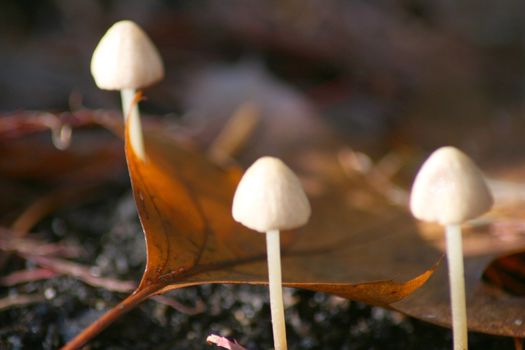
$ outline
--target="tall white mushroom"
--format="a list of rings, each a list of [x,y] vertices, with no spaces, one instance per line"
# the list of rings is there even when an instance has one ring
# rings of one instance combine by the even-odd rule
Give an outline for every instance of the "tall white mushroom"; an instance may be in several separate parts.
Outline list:
[[[149,38],[139,26],[132,21],[124,20],[116,23],[107,31],[98,44],[93,54],[91,62],[91,72],[98,87],[104,90],[120,90],[121,95],[124,118],[129,117],[130,139],[131,145],[140,159],[145,160],[145,153],[138,104],[133,102],[136,90],[153,84],[164,78],[164,69],[162,60],[156,48]]]
[[[245,173],[238,186],[233,201],[232,212],[234,219],[250,229],[266,234],[269,283],[272,325],[274,340],[274,346],[276,350],[283,350],[287,348],[282,290],[280,246],[280,230],[292,229],[302,226],[308,221],[311,211],[310,205],[299,180],[296,176],[281,160],[271,157],[262,157],[255,162]]]
[[[454,350],[464,350],[468,349],[467,321],[465,295],[463,257],[461,231],[461,224],[486,212],[492,207],[493,198],[481,172],[471,159],[458,149],[449,146],[438,149],[427,159],[419,171],[414,182],[411,193],[410,206],[412,212],[415,217],[423,221],[436,222],[444,226],[446,230],[446,246],[450,288],[454,345]]]

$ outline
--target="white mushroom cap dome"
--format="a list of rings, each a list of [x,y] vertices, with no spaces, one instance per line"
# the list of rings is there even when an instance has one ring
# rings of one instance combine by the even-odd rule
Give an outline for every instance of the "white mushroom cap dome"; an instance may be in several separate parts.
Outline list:
[[[283,230],[296,228],[306,224],[310,216],[311,210],[309,202],[297,177],[281,160],[271,157],[262,157],[255,162],[245,173],[238,186],[233,200],[232,213],[234,219],[249,228],[261,232],[266,232],[272,230]]]
[[[105,90],[137,89],[151,85],[164,78],[164,69],[162,60],[156,48],[144,31],[138,25],[133,22],[128,20],[123,20],[116,23],[107,31],[98,44],[93,54],[91,62],[91,72],[98,87]]]
[[[475,218],[489,210],[493,204],[493,198],[482,173],[469,157],[456,148],[448,146],[440,148],[433,153],[425,162],[419,171],[413,184],[410,201],[410,208],[414,216],[421,220],[439,223],[443,225],[454,224],[459,224],[469,219]]]

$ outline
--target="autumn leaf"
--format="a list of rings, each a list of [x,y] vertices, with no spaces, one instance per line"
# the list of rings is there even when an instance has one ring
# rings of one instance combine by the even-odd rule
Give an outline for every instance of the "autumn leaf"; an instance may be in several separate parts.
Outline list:
[[[147,245],[147,265],[141,283],[135,292],[89,327],[64,348],[71,349],[82,345],[122,314],[150,296],[181,287],[209,283],[237,283],[266,284],[267,276],[264,236],[249,230],[234,221],[231,216],[231,200],[241,173],[238,168],[224,169],[212,164],[198,152],[180,146],[161,130],[146,128],[145,135],[146,162],[141,161],[135,154],[126,138],[126,153],[133,190]],[[304,229],[284,233],[282,238],[283,282],[287,286],[325,292],[377,305],[387,306],[405,297],[425,283],[432,273],[432,267],[442,254],[433,253],[434,261],[423,268],[416,262],[423,249],[414,254],[413,249],[421,239],[416,235],[403,233],[415,231],[407,213],[385,202],[381,195],[369,193],[374,210],[357,209],[347,196],[352,188],[340,168],[337,175],[327,176],[325,168],[320,168],[320,173],[309,173],[310,180],[322,182],[323,190],[315,192],[312,198],[312,220]]]
[[[435,263],[444,252],[442,228],[426,224],[416,224],[404,209],[384,204],[385,200],[370,185],[354,176],[342,175],[335,156],[326,151],[314,152],[310,150],[298,156],[289,155],[287,159],[303,177],[315,210],[311,223],[302,230],[283,234],[284,252],[283,256],[285,281],[291,286],[329,292],[351,298],[385,305],[426,321],[446,326],[450,325],[446,264],[440,265],[428,283],[404,300],[396,301],[404,295],[394,293],[392,299],[379,301],[397,286],[394,282],[380,282],[393,278],[398,281],[397,290],[411,291],[406,282]],[[241,171],[237,169],[224,170],[211,164],[196,151],[183,148],[158,129],[151,127],[147,129],[147,148],[152,161],[144,165],[137,165],[138,173],[158,172],[165,183],[193,190],[169,200],[185,202],[195,210],[195,202],[207,210],[220,212],[225,223],[232,226],[225,230],[216,218],[209,227],[195,225],[191,228],[199,232],[203,229],[220,233],[226,243],[219,247],[234,256],[243,256],[254,261],[227,261],[231,266],[217,264],[217,260],[208,260],[207,266],[201,262],[213,255],[209,248],[204,249],[198,269],[190,267],[195,261],[187,250],[182,252],[177,261],[160,269],[147,269],[136,297],[123,301],[124,311],[154,293],[188,284],[212,283],[217,276],[227,276],[215,281],[238,283],[265,283],[264,245],[259,236],[230,221],[229,200]],[[464,242],[470,329],[486,333],[510,336],[523,336],[523,298],[520,292],[520,278],[509,279],[509,268],[521,270],[523,266],[519,248],[525,245],[521,215],[523,186],[518,183],[521,173],[519,166],[512,166],[505,172],[492,172],[500,179],[510,174],[509,182],[496,182],[496,195],[509,197],[480,222],[466,230]],[[0,164],[4,172],[12,177],[37,177],[53,183],[69,178],[74,183],[78,177],[73,170],[81,169],[79,162],[94,164],[95,171],[101,171],[119,157],[113,146],[109,149],[99,148],[102,154],[77,152],[91,144],[88,137],[79,148],[64,152],[49,148],[49,141],[36,137],[2,143],[3,160]],[[34,164],[10,162],[35,149],[40,149]],[[157,180],[140,185],[142,196],[147,185],[159,193],[158,198],[167,197]],[[47,162],[58,165],[52,174],[41,165]],[[422,274],[412,282],[417,286],[429,276]],[[160,225],[173,225],[174,234],[181,223],[168,221]],[[325,266],[339,266],[330,270],[331,276],[320,270]],[[167,210],[178,210],[178,206],[165,201]],[[189,242],[192,236],[179,234],[178,239]],[[217,242],[216,236],[210,235],[207,247]],[[259,256],[245,251],[251,244]],[[92,160],[108,159],[98,167]],[[158,225],[160,221],[151,220],[143,225]],[[301,265],[300,260],[310,259],[311,265]],[[189,164],[181,170],[176,164]],[[311,251],[312,246],[321,249]]]
[[[496,191],[496,208],[481,220],[468,226],[463,238],[468,326],[470,330],[489,334],[523,338],[525,334],[525,300],[522,287],[525,265],[521,254],[516,251],[524,248],[525,242],[520,225],[523,208],[523,202],[507,203],[498,199]],[[438,268],[429,282],[419,290],[405,299],[392,305],[393,308],[412,316],[433,323],[446,326],[451,325],[449,300],[447,266],[444,264]],[[444,250],[444,236],[441,227],[425,224],[419,228],[420,234],[439,250]],[[421,264],[432,262],[430,258],[422,256]]]
[[[412,294],[401,300],[399,294],[390,300],[377,301],[386,295],[392,283],[372,282],[392,279],[407,281],[437,262],[444,253],[444,235],[440,226],[415,222],[404,206],[397,207],[385,204],[385,198],[380,189],[370,187],[370,183],[358,177],[350,179],[341,174],[333,155],[323,150],[315,151],[309,150],[299,155],[290,154],[287,158],[307,181],[313,208],[312,222],[304,229],[284,234],[283,272],[284,282],[291,286],[327,292],[374,304],[381,304],[426,321],[446,326],[451,325],[447,265],[441,263],[430,280]],[[489,275],[502,278],[501,264],[518,265],[521,272],[520,248],[525,246],[522,217],[524,185],[520,183],[522,168],[518,165],[500,166],[490,173],[500,181],[490,181],[495,193],[497,206],[487,216],[466,226],[464,240],[469,329],[490,334],[515,337],[525,337],[525,299],[516,291],[518,287],[488,279]],[[264,282],[266,269],[262,264],[253,262],[236,268],[231,275],[243,279],[242,273],[246,271],[251,275],[244,280],[253,283]],[[148,138],[153,156],[168,159],[171,140],[154,131]],[[242,248],[257,240],[257,235],[242,228],[237,228],[239,234],[245,232],[242,236],[229,235],[231,247],[240,247],[236,251],[244,254]],[[199,156],[188,150],[188,160]],[[226,218],[230,218],[228,205],[223,211]],[[518,136],[502,135],[506,139],[516,140]],[[200,282],[193,276],[185,281]],[[380,296],[372,296],[370,291],[376,291]],[[177,287],[173,283],[165,289]],[[359,295],[364,289],[366,297]],[[182,164],[192,163],[181,159]],[[257,280],[252,274],[258,271]],[[220,282],[237,282],[232,279]],[[243,240],[238,246],[236,239]],[[479,138],[485,140],[483,133]],[[422,273],[421,278],[428,278]]]
[[[264,237],[243,227],[231,219],[231,201],[239,175],[238,169],[225,171],[211,164],[196,152],[176,146],[168,138],[157,132],[146,136],[148,161],[143,163],[127,148],[130,171],[137,205],[146,236],[149,262],[140,287],[158,283],[167,285],[164,290],[176,288],[181,284],[216,283],[265,283],[267,274]],[[358,235],[345,231],[351,215],[343,212],[345,222],[337,223],[337,203],[330,205],[320,199],[314,204],[314,214],[310,228],[288,233],[283,242],[284,280],[286,285],[330,292],[375,304],[387,304],[408,294],[423,281],[415,280],[410,283],[374,282],[346,289],[357,250],[368,242],[361,242],[356,249],[350,240]],[[363,280],[379,280],[390,277],[385,274],[377,273],[377,277],[363,276]],[[364,226],[371,224],[361,217],[365,224],[357,222],[359,218],[355,217],[355,227]],[[330,217],[335,229],[331,230],[325,219]],[[331,215],[323,208],[329,208]],[[354,277],[355,283],[360,281]]]
[[[430,150],[437,143],[445,142],[456,145],[471,154],[486,172],[495,198],[495,207],[486,215],[465,225],[463,240],[468,326],[470,330],[490,334],[521,338],[525,337],[525,297],[509,291],[511,287],[494,281],[494,277],[501,278],[502,269],[493,269],[501,262],[517,262],[513,255],[525,250],[525,235],[523,235],[525,186],[523,182],[523,164],[524,150],[522,132],[525,123],[521,116],[512,116],[511,127],[502,126],[497,118],[485,118],[475,115],[468,118],[456,118],[452,117],[440,118],[432,114],[414,117],[407,121],[402,132],[404,142],[419,144]],[[447,327],[451,326],[447,269],[447,264],[441,264],[428,283],[407,298],[390,306],[399,311],[422,320]],[[436,225],[419,223],[415,233],[436,251],[445,252],[445,236],[442,228]],[[433,256],[421,255],[419,262],[423,266],[433,261]],[[430,109],[426,113],[437,113]],[[520,264],[522,270],[525,265]]]

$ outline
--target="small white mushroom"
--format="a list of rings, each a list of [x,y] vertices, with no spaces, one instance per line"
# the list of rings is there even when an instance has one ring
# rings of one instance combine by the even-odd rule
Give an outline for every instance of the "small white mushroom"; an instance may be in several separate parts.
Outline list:
[[[233,201],[232,212],[234,219],[250,229],[266,234],[266,235],[272,326],[274,338],[274,346],[276,350],[282,350],[287,349],[282,288],[280,246],[280,230],[292,229],[302,226],[308,221],[311,211],[310,205],[298,178],[281,160],[271,157],[262,157],[255,162],[245,173],[238,186]]]
[[[419,171],[413,184],[410,201],[410,208],[414,216],[422,221],[436,222],[444,226],[446,230],[446,244],[449,275],[454,343],[454,350],[468,350],[467,316],[466,311],[463,258],[461,231],[461,224],[486,212],[492,207],[493,199],[489,189],[481,172],[471,159],[458,149],[449,146],[438,149],[427,159]]]
[[[91,72],[98,87],[104,90],[120,90],[121,95],[124,118],[129,116],[130,138],[131,146],[140,159],[145,160],[145,154],[142,131],[138,106],[133,100],[137,89],[149,86],[164,78],[164,69],[162,60],[156,48],[149,38],[139,26],[132,21],[124,20],[116,23],[107,31],[98,44],[93,54],[91,62]]]
[[[104,90],[112,90],[135,89],[146,87],[155,83],[163,79],[164,75],[164,67],[160,56],[156,48],[144,31],[134,22],[128,20],[125,20],[114,23],[108,30],[99,42],[93,54],[91,62],[91,72],[98,87]]]

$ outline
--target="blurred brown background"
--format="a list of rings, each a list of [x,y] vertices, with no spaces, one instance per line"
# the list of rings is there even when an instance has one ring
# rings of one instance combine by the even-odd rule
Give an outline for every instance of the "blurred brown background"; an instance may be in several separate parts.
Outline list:
[[[494,124],[490,128],[508,128],[514,118],[523,114],[525,48],[525,2],[518,0],[489,1],[411,0],[389,1],[298,0],[278,1],[165,1],[115,0],[81,1],[59,0],[23,1],[5,0],[0,3],[0,112],[24,109],[65,110],[80,103],[89,108],[119,108],[118,94],[99,91],[90,77],[89,60],[97,41],[114,21],[131,18],[143,27],[159,48],[165,61],[167,74],[165,81],[146,92],[148,98],[143,107],[146,112],[189,119],[193,126],[209,122],[208,115],[222,121],[244,100],[251,99],[268,106],[278,106],[268,114],[310,113],[321,117],[345,135],[369,138],[392,137],[391,131],[402,126],[404,131],[398,138],[406,136],[418,143],[419,120],[432,127],[448,125],[448,129],[429,144],[456,143],[460,138],[453,132],[488,119]]]

